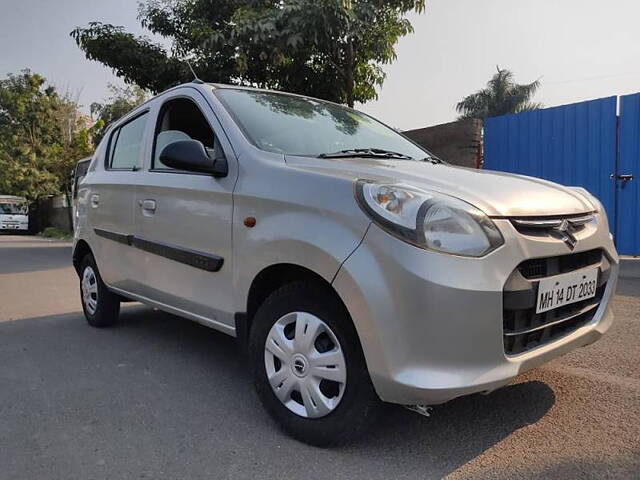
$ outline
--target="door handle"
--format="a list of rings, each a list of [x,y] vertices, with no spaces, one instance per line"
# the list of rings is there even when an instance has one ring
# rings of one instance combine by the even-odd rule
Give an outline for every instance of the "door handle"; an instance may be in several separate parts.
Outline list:
[[[99,205],[100,200],[100,196],[97,194],[93,194],[91,197],[91,204],[92,208],[97,208]]]
[[[143,210],[151,213],[155,213],[157,205],[155,200],[149,199],[145,199],[147,200],[141,200],[139,203]]]
[[[612,179],[616,179],[621,181],[624,183],[633,180],[634,176],[630,174],[621,174],[619,175],[611,174],[610,178]]]

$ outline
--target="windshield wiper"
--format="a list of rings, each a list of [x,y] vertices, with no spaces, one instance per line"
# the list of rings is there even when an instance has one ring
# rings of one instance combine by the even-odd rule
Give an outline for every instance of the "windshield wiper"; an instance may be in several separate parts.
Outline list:
[[[428,162],[434,164],[446,164],[446,162],[438,157],[431,155],[421,159],[421,161],[426,162]]]
[[[359,157],[382,158],[389,158],[414,160],[414,158],[404,154],[392,151],[376,148],[364,148],[362,149],[348,149],[330,153],[323,153],[317,156],[320,158],[344,158]]]

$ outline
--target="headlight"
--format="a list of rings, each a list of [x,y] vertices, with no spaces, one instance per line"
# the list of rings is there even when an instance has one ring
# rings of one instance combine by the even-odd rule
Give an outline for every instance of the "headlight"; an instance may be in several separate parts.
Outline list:
[[[373,221],[392,234],[416,246],[440,252],[462,256],[481,257],[496,249],[504,243],[502,236],[493,222],[479,209],[459,199],[438,193],[421,190],[411,186],[399,184],[383,184],[360,180],[356,184],[356,194],[358,202]]]

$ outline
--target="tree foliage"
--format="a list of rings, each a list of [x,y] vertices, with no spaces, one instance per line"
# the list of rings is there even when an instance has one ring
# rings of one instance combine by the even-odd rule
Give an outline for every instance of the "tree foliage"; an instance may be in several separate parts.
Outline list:
[[[145,37],[137,37],[125,31],[123,27],[94,22],[85,28],[76,28],[71,34],[89,59],[96,60],[110,67],[126,81],[155,92],[161,91],[174,84],[192,80],[192,75],[185,60],[189,60],[199,77],[212,82],[245,84],[306,94],[351,105],[355,102],[364,102],[377,98],[376,88],[382,85],[385,77],[382,66],[396,59],[395,46],[399,38],[411,32],[413,28],[405,15],[411,11],[423,12],[426,0],[271,0],[227,0],[215,2],[208,0],[146,0],[140,7],[139,18],[143,26],[156,34],[171,40],[174,47],[169,51]]]
[[[488,83],[486,87],[466,97],[455,106],[461,118],[476,118],[480,119],[512,113],[534,110],[543,107],[540,103],[532,102],[533,97],[540,86],[540,80],[527,84],[515,84],[513,72],[496,66],[497,71]]]
[[[93,139],[93,143],[97,146],[104,135],[108,126],[145,101],[147,97],[147,93],[137,85],[121,87],[111,84],[108,86],[111,94],[105,103],[94,102],[90,108],[91,114],[94,118],[95,122],[91,129]]]
[[[65,192],[69,186],[69,176],[77,160],[91,152],[90,134],[88,128],[87,118],[80,114],[77,104],[68,94],[60,95],[55,88],[46,85],[46,79],[25,69],[19,74],[9,74],[7,78],[0,80],[0,193],[24,196],[33,201],[41,197]]]

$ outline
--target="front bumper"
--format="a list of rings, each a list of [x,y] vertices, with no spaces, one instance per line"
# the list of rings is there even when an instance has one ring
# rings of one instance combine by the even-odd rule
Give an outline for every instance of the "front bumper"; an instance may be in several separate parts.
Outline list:
[[[484,258],[469,258],[440,254],[412,246],[371,225],[361,245],[344,263],[334,281],[334,286],[346,305],[356,326],[374,387],[383,401],[404,404],[439,404],[463,395],[494,390],[511,382],[515,376],[578,347],[593,343],[607,331],[613,319],[609,304],[615,290],[618,272],[618,257],[605,220],[599,218],[598,226],[580,233],[576,249],[572,251],[561,241],[552,238],[532,237],[519,233],[509,220],[494,220],[506,240],[504,245]],[[506,355],[503,340],[503,291],[510,276],[521,263],[527,259],[559,256],[601,248],[610,266],[609,275],[602,299],[593,316],[588,322],[562,337],[516,355]]]
[[[27,224],[0,224],[0,230],[6,231],[13,230],[25,231],[29,229]]]

